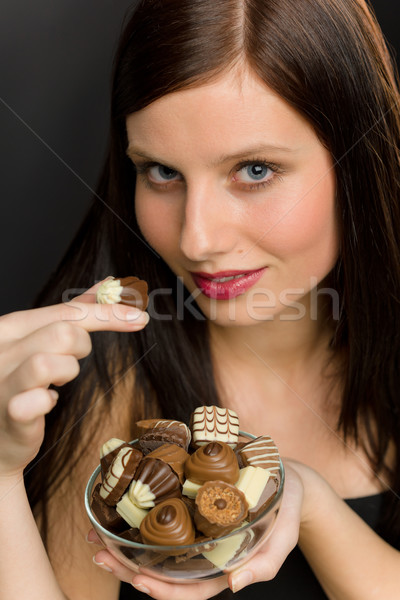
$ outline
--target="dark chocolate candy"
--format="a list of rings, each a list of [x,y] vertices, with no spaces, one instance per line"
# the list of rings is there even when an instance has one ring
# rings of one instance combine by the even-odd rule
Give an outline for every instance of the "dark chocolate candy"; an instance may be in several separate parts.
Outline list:
[[[111,506],[115,505],[120,500],[130,483],[142,457],[142,452],[129,446],[120,449],[111,464],[105,476],[100,489],[100,495],[107,504]]]
[[[159,459],[145,457],[140,463],[136,471],[128,493],[130,500],[139,507],[146,509],[151,508],[169,498],[176,497],[181,498],[181,487],[178,476],[169,465],[169,464]]]
[[[91,508],[101,525],[111,532],[120,535],[126,529],[127,525],[123,518],[119,515],[114,507],[108,506],[100,496],[99,491],[102,484],[98,483],[93,490]]]
[[[111,451],[104,455],[100,457],[101,470],[102,478],[104,478],[107,472],[110,467],[112,462],[120,450],[124,447],[126,447],[130,445],[128,443],[121,440],[121,444],[117,447],[115,448]]]
[[[191,438],[190,430],[185,424],[179,421],[167,420],[159,420],[155,426],[148,430],[139,438],[139,443],[145,454],[146,452],[153,451],[165,443],[175,444],[181,447],[187,452]]]

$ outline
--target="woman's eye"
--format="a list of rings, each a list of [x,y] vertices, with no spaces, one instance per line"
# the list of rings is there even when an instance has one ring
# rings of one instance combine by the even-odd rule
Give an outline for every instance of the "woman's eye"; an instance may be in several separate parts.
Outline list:
[[[271,167],[265,164],[261,163],[252,163],[243,166],[238,169],[235,174],[235,180],[242,183],[247,183],[251,184],[258,183],[267,183],[267,181],[273,177],[274,173]]]
[[[163,165],[153,165],[147,169],[147,175],[149,180],[154,183],[161,184],[172,181],[176,181],[181,179],[179,172],[168,167]]]

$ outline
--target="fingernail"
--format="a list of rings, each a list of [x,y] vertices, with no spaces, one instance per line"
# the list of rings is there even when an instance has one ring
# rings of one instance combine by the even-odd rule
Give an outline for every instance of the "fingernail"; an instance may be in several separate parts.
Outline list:
[[[132,583],[132,586],[139,591],[146,594],[150,594],[150,590],[145,586],[144,585],[139,583],[137,584]]]
[[[146,312],[141,311],[139,309],[133,310],[132,310],[126,313],[126,320],[132,322],[143,325],[147,324],[149,321],[149,314]]]
[[[236,574],[232,577],[232,583],[231,588],[234,593],[235,593],[253,582],[253,574],[249,571],[243,571]]]
[[[93,541],[89,539],[89,532],[86,536],[86,542],[90,544],[94,544],[94,543]]]
[[[96,566],[98,566],[104,570],[111,573],[112,571],[112,569],[104,563],[96,561],[95,556],[93,556],[93,561]]]
[[[53,400],[53,401],[57,401],[59,396],[58,392],[56,390],[50,389],[49,392]]]

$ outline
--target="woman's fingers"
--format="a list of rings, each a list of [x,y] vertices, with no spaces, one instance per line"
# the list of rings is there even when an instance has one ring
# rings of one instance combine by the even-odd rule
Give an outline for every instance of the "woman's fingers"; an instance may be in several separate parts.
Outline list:
[[[50,390],[42,388],[36,388],[19,394],[13,397],[8,404],[8,414],[11,419],[18,423],[30,424],[34,420],[41,416],[50,412],[57,402],[58,394],[55,390]]]
[[[106,550],[101,550],[95,554],[94,559],[95,563],[101,568],[112,571],[113,574],[122,581],[130,583],[140,591],[146,593],[157,600],[187,600],[191,598],[198,600],[205,600],[217,594],[221,591],[227,588],[227,576],[225,575],[215,579],[199,583],[187,584],[173,584],[160,581],[142,574],[135,574],[116,559]]]
[[[10,398],[20,394],[21,392],[41,387],[46,388],[51,384],[58,385],[62,385],[72,380],[78,375],[80,367],[78,361],[74,356],[68,355],[57,355],[43,352],[32,355],[27,359],[12,372],[4,382],[1,391],[3,396]]]
[[[133,331],[141,329],[146,325],[149,319],[149,314],[134,307],[130,307],[122,304],[104,305],[88,301],[92,294],[92,288],[85,293],[82,303],[78,297],[69,302],[46,307],[11,313],[0,317],[0,343],[23,338],[37,330],[57,321],[70,323],[79,326],[87,331]]]
[[[40,353],[44,348],[51,353],[63,355],[71,355],[78,359],[84,358],[90,353],[92,346],[90,335],[87,331],[79,327],[66,322],[57,321],[31,333],[27,337],[18,340],[8,346],[7,350],[0,359],[0,372],[2,379],[10,373],[20,364],[35,354]]]
[[[51,390],[37,388],[19,394],[13,397],[8,404],[3,417],[6,428],[1,432],[2,442],[0,446],[0,460],[2,472],[14,475],[21,473],[21,466],[23,467],[35,457],[43,440],[44,426],[44,415],[53,408],[57,400],[57,393]]]
[[[86,539],[88,543],[98,544],[99,545],[103,545],[102,541],[101,540],[93,528],[91,529],[90,529],[87,535]]]

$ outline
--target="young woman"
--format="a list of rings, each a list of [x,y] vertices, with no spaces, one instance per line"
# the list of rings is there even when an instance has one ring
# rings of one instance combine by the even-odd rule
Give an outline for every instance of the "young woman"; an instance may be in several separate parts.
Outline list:
[[[399,361],[400,357],[399,148],[400,135],[399,96],[382,36],[363,0],[144,0],[139,3],[122,36],[115,64],[110,149],[93,206],[57,273],[39,300],[41,308],[0,318],[1,427],[0,460],[2,598],[115,600],[146,593],[157,599],[206,598],[243,589],[239,596],[286,598],[395,599],[398,594],[400,523]],[[236,409],[244,430],[272,435],[285,459],[287,482],[281,513],[272,538],[250,562],[228,576],[191,586],[175,586],[130,573],[107,552],[86,543],[87,522],[82,503],[83,486],[98,460],[98,446],[109,437],[130,438],[136,419],[158,415],[187,420],[195,405],[216,403]],[[137,310],[94,305],[91,284],[110,275],[137,275],[147,280],[152,291],[148,317]],[[87,541],[98,542],[92,530]]]

